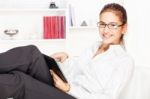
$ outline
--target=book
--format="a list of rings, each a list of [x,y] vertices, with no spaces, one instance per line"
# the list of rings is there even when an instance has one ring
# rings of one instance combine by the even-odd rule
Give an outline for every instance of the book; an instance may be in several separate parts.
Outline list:
[[[55,60],[54,58],[53,60],[53,58],[43,54],[45,60],[47,65],[48,65],[49,69],[53,70],[63,81],[67,83],[67,80],[63,73],[59,67],[59,66]]]
[[[66,30],[66,17],[64,16],[44,16],[43,19],[43,35],[44,39],[62,39],[66,38],[66,34],[65,36]]]

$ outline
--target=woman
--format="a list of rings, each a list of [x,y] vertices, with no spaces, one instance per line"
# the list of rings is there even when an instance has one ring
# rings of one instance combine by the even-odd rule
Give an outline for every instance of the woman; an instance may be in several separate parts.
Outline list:
[[[127,27],[127,18],[125,9],[121,6],[117,4],[112,3],[105,6],[100,13],[100,22],[98,22],[98,26],[100,30],[100,34],[103,40],[102,42],[97,42],[80,55],[77,59],[65,64],[67,68],[64,68],[64,72],[67,78],[68,83],[65,82],[58,77],[53,71],[48,72],[54,62],[50,57],[49,64],[46,63],[45,56],[34,46],[27,46],[14,48],[6,52],[0,54],[0,99],[12,98],[17,99],[75,99],[74,97],[82,99],[117,99],[121,91],[128,81],[131,76],[133,69],[133,62],[129,55],[126,53],[123,41],[123,37],[126,31]],[[68,57],[66,53],[58,53],[51,56],[61,62],[65,61],[67,57]],[[72,95],[75,97],[70,96]]]
[[[117,99],[120,93],[123,89],[129,80],[132,74],[133,70],[133,61],[131,57],[129,56],[125,50],[125,47],[123,39],[127,29],[127,19],[126,10],[120,5],[115,3],[111,3],[104,6],[104,7],[100,13],[99,20],[100,20],[97,24],[99,29],[102,40],[101,42],[97,42],[92,46],[83,52],[73,64],[67,64],[68,68],[67,66],[68,71],[65,73],[68,79],[69,84],[64,82],[52,71],[51,71],[55,84],[57,88],[74,96],[77,98],[82,99]],[[54,58],[62,62],[66,60],[68,56],[66,53],[57,53],[51,56]]]

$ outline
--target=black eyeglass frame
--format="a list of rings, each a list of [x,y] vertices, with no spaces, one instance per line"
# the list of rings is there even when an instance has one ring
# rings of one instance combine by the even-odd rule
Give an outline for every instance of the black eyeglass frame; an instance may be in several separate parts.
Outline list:
[[[100,28],[105,28],[106,26],[110,29],[118,29],[116,28],[120,27],[124,25],[123,23],[119,25],[115,24],[117,25],[113,24],[108,23],[110,24],[108,24],[97,22],[97,26]],[[101,24],[105,25],[103,26],[99,25]]]

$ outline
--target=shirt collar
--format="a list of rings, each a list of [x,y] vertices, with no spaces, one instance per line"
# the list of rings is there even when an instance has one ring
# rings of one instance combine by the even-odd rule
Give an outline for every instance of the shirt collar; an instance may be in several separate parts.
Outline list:
[[[113,51],[116,56],[124,55],[124,54],[126,51],[124,45],[116,44],[115,45],[111,45],[109,46],[109,50]]]
[[[122,54],[126,52],[125,46],[122,44],[111,44],[109,47],[108,51],[113,51],[117,54],[116,55]],[[101,46],[102,45],[102,41],[100,41],[97,47]]]

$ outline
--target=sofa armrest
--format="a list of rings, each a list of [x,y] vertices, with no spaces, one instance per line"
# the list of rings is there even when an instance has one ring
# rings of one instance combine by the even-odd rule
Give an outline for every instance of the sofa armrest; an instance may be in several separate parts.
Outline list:
[[[150,89],[150,68],[142,66],[135,66],[135,71],[131,80],[124,89],[121,94],[119,98],[120,99],[150,99],[150,93],[149,95]]]

